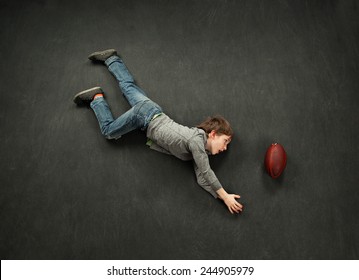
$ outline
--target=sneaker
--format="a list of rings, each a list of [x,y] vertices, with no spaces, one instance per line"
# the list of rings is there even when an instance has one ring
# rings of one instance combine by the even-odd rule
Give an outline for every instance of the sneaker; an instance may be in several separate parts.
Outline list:
[[[93,61],[101,61],[103,62],[107,60],[108,58],[112,56],[117,55],[117,53],[115,49],[108,49],[108,50],[93,52],[95,53],[90,54],[88,58]]]
[[[101,88],[99,87],[94,87],[81,92],[80,92],[74,96],[73,101],[78,105],[89,105],[92,101],[95,95],[100,93],[103,94],[103,92]]]

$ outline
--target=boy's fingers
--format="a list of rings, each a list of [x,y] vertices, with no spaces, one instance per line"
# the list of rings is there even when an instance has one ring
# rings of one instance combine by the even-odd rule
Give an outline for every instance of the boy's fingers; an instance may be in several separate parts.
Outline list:
[[[242,211],[242,206],[243,205],[239,204],[237,205],[236,206],[239,211]]]

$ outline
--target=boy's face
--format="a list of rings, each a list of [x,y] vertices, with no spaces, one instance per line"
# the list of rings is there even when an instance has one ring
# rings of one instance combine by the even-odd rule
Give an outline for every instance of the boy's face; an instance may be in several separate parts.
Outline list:
[[[209,135],[207,141],[206,149],[213,155],[219,154],[219,153],[227,150],[227,146],[230,142],[232,137],[224,134],[218,134],[214,131],[212,131]]]

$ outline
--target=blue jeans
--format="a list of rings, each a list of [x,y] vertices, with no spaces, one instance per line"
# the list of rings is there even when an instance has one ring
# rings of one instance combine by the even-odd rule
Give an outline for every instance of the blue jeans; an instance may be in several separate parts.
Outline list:
[[[112,56],[105,61],[105,63],[111,73],[112,73],[119,83],[120,89],[132,108],[116,119],[114,119],[108,104],[104,98],[100,97],[92,101],[90,105],[96,115],[102,134],[108,139],[117,139],[127,133],[136,129],[140,129],[145,130],[154,115],[161,113],[163,112],[160,106],[148,98],[145,92],[135,84],[134,79],[121,59],[117,56]]]

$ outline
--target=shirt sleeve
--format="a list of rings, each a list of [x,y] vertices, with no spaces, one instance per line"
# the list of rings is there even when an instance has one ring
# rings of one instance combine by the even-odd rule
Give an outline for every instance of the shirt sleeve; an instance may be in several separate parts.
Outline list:
[[[194,161],[194,166],[195,172],[197,179],[198,184],[213,195],[215,197],[217,197],[216,191],[223,187],[222,186],[211,167],[210,166],[208,156],[206,152],[202,141],[197,141],[193,139],[190,141],[189,148],[191,150]]]

